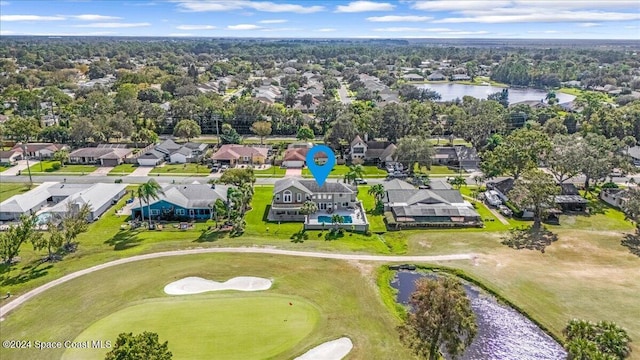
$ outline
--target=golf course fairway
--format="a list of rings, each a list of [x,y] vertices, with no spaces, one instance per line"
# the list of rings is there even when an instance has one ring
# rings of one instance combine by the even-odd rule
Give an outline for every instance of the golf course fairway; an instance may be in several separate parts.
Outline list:
[[[145,331],[157,332],[161,342],[169,341],[170,349],[176,359],[244,359],[269,358],[290,349],[312,332],[320,316],[320,312],[311,304],[297,297],[261,294],[257,296],[193,298],[165,298],[149,300],[123,309],[105,317],[92,324],[73,341],[79,342],[105,339],[115,339],[120,332],[128,332],[139,333]],[[67,349],[61,359],[103,359],[108,349]]]

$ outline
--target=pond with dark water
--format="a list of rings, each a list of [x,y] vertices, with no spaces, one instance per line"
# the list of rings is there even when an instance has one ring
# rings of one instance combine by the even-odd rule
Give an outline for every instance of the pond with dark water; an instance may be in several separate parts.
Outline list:
[[[478,332],[472,343],[458,359],[463,360],[555,360],[566,359],[567,355],[562,346],[530,320],[512,308],[499,302],[494,297],[477,287],[467,282],[463,281],[465,291],[471,302],[472,308],[476,316]],[[423,273],[404,271],[398,271],[390,286],[398,290],[397,301],[402,304],[407,305],[411,294],[415,291],[415,282],[424,277],[435,278],[435,273]]]
[[[437,92],[441,95],[441,101],[452,101],[459,97],[460,101],[465,96],[471,96],[478,99],[486,99],[491,94],[502,91],[504,88],[500,87],[476,85],[469,85],[454,83],[429,83],[416,85],[419,88],[425,88],[433,90]],[[509,88],[509,104],[525,101],[540,101],[545,99],[547,92],[543,90],[528,88]],[[575,95],[566,94],[557,92],[556,96],[560,104],[573,101],[575,99]]]

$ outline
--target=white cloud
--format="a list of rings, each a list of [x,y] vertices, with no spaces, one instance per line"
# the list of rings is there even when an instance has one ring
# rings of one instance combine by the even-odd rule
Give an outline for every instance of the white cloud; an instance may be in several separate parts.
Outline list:
[[[603,25],[600,23],[588,22],[586,23],[582,23],[577,26],[584,27],[595,27]]]
[[[366,18],[367,21],[374,22],[422,22],[434,19],[433,17],[425,16],[400,16],[388,15],[390,16],[370,17]]]
[[[248,1],[244,0],[230,1],[209,1],[207,2],[191,0],[174,0],[173,2],[178,3],[178,8],[183,11],[194,12],[204,12],[227,11],[245,9],[251,9],[266,12],[314,13],[324,10],[324,7],[315,5],[306,7],[298,4],[275,3],[266,1]]]
[[[322,32],[333,32],[338,30],[334,28],[320,28],[322,29],[318,29],[315,31]]]
[[[78,20],[89,21],[94,21],[113,20],[117,20],[122,19],[121,17],[109,16],[100,15],[92,14],[83,14],[81,15],[72,15],[71,17]]]
[[[0,6],[6,6],[10,5],[10,2],[6,1],[0,1]]]
[[[208,25],[180,25],[175,27],[177,28],[175,29],[184,30],[212,30],[217,28],[216,26]]]
[[[56,21],[65,20],[66,18],[62,16],[51,16],[29,15],[0,15],[0,21],[7,22],[30,21]]]
[[[505,1],[497,0],[493,1],[479,0],[459,0],[455,1],[443,0],[435,0],[431,1],[418,1],[412,5],[412,9],[434,11],[460,11],[478,9],[483,9],[499,7],[511,5],[513,1]]]
[[[114,22],[110,23],[95,23],[79,25],[74,25],[74,27],[93,28],[128,28],[143,27],[147,27],[151,25],[151,24],[147,22],[137,23],[121,23]]]
[[[396,6],[389,3],[382,3],[370,1],[355,1],[350,3],[347,5],[338,5],[335,12],[346,13],[368,12],[371,11],[392,11]]]
[[[555,30],[546,30],[542,31],[528,31],[528,33],[535,34],[552,34],[559,33],[559,31]]]
[[[621,21],[636,20],[640,19],[640,14],[632,13],[611,12],[589,11],[543,11],[538,12],[531,12],[516,14],[505,14],[481,15],[466,17],[452,17],[432,21],[435,23],[510,23],[533,22],[578,22],[601,21]]]
[[[282,19],[270,19],[266,20],[263,20],[259,21],[259,23],[264,24],[275,24],[284,23],[288,22],[288,20]]]
[[[227,26],[227,29],[230,30],[254,30],[261,29],[261,27],[253,24],[239,24],[237,25],[231,25]]]
[[[185,37],[194,36],[194,34],[188,33],[171,33],[166,36],[173,37]]]
[[[16,34],[16,32],[11,30],[4,30],[0,29],[0,36],[3,36]]]

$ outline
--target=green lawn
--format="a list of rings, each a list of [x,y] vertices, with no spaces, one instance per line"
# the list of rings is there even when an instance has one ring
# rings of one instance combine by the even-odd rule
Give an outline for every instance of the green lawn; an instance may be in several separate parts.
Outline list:
[[[291,359],[324,342],[344,336],[350,337],[355,345],[348,358],[358,360],[399,358],[410,359],[410,354],[401,345],[395,328],[399,323],[384,307],[369,273],[345,261],[252,254],[205,254],[155,259],[117,266],[92,273],[57,286],[34,298],[10,314],[2,324],[1,340],[24,339],[55,341],[73,340],[79,336],[99,336],[98,339],[114,341],[114,335],[122,331],[157,330],[162,341],[166,340],[176,359]],[[224,281],[237,276],[256,276],[273,279],[272,289],[257,293],[226,291],[176,297],[165,295],[162,290],[166,284],[188,276],[196,276],[218,281]],[[41,351],[32,349],[13,350],[1,348],[0,356],[3,360],[60,359],[65,349]],[[100,358],[102,351],[87,350],[80,353],[82,359]],[[187,356],[212,349],[215,345],[220,347],[204,356]]]
[[[207,175],[211,172],[205,165],[193,163],[187,163],[185,164],[167,164],[160,166],[158,166],[151,170],[150,174],[192,174]]]
[[[10,166],[6,166],[0,165],[0,173],[5,171],[6,170],[10,168]]]
[[[20,194],[29,191],[29,184],[13,183],[2,183],[0,186],[0,202],[5,200],[12,196]],[[34,185],[34,187],[36,186],[38,185]]]
[[[384,178],[387,176],[387,172],[385,169],[381,169],[375,166],[363,165],[364,173],[364,178]],[[336,165],[331,172],[329,176],[331,178],[343,178],[349,171],[349,167],[346,165]],[[304,168],[302,172],[303,177],[312,177],[311,173],[308,168]]]
[[[210,358],[213,353],[217,358],[232,359],[245,359],[270,358],[291,349],[313,331],[320,317],[318,309],[306,300],[283,295],[269,295],[269,290],[256,295],[240,295],[236,292],[219,296],[184,296],[162,297],[146,300],[111,314],[97,321],[73,340],[77,342],[90,341],[96,339],[115,339],[122,330],[137,333],[145,331],[157,332],[161,341],[168,341],[174,357],[178,359],[201,359]],[[62,358],[66,360],[103,359],[108,349],[100,351],[87,351],[87,349],[68,349]],[[293,301],[294,305],[290,306],[289,301]]]
[[[375,213],[375,198],[368,193],[370,186],[358,186],[359,194],[358,192],[358,197],[362,202],[365,210],[367,214],[367,218],[370,224],[370,230],[375,233],[381,233],[386,232],[386,226],[384,222],[384,215]]]
[[[262,169],[254,168],[254,173],[256,177],[277,177],[279,178],[284,176],[286,172],[286,169],[278,166],[271,166],[270,168],[266,169]]]
[[[115,167],[110,171],[108,175],[113,176],[120,176],[124,174],[124,175],[132,173],[138,166],[137,164],[120,164]]]
[[[459,173],[455,171],[450,169],[446,166],[442,165],[432,165],[430,170],[429,170],[424,166],[420,167],[419,169],[417,164],[415,164],[414,168],[414,172],[423,173],[431,175],[455,175]]]
[[[45,160],[37,164],[30,166],[30,171],[35,175],[43,175],[49,173],[63,174],[70,173],[76,174],[81,173],[88,174],[96,170],[98,167],[94,165],[86,165],[68,164],[61,168],[57,170],[53,169],[54,164],[59,164],[59,161]],[[26,175],[28,172],[26,169],[21,172]]]

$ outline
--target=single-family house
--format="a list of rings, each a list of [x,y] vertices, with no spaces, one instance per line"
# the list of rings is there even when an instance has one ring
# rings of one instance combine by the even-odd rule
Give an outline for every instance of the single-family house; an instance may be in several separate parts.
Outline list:
[[[274,186],[273,197],[268,216],[269,221],[285,221],[304,222],[304,229],[322,229],[334,226],[361,231],[369,230],[365,211],[361,203],[357,198],[357,189],[345,183],[327,181],[320,187],[316,181],[298,178],[285,178],[277,181]],[[308,215],[301,214],[301,208],[306,201],[311,201],[315,203],[318,209],[316,213]],[[333,224],[330,218],[335,214],[340,215],[344,221],[340,224]]]
[[[635,166],[640,167],[640,146],[634,146],[629,148],[626,152]]]
[[[380,164],[384,164],[388,162],[394,162],[393,157],[398,146],[390,142],[376,141],[368,141],[364,140],[359,136],[358,136],[350,143],[350,153],[351,161],[360,160],[369,163]]]
[[[0,164],[16,165],[17,161],[22,160],[22,152],[20,151],[14,150],[11,150],[7,151],[0,151]]]
[[[407,81],[424,81],[424,77],[420,75],[412,73],[410,73],[402,76],[403,79]]]
[[[435,164],[457,167],[461,167],[467,171],[475,171],[479,166],[480,159],[475,149],[471,147],[467,147],[462,145],[457,145],[455,146],[438,146],[434,147],[434,153],[432,156],[432,163]]]
[[[24,145],[19,143],[12,147],[12,151],[24,152],[23,157],[42,159],[47,159],[52,157],[55,152],[62,150],[69,150],[70,148],[67,144],[49,143],[29,143]]]
[[[79,184],[46,182],[23,194],[15,195],[0,203],[0,221],[17,221],[22,214],[38,214],[41,222],[45,222],[49,216],[66,212],[70,204],[74,206],[81,206],[85,203],[89,205],[91,212],[87,220],[91,221],[95,220],[126,193],[126,184],[107,184],[103,183],[91,184]]]
[[[212,211],[212,206],[219,199],[227,203],[227,186],[199,184],[195,184],[179,185],[173,185],[167,184],[162,186],[162,193],[158,194],[158,198],[151,200],[150,205],[143,201],[141,209],[138,198],[134,202],[134,206],[132,209],[132,218],[140,218],[141,212],[146,220],[150,215],[152,219],[159,220],[169,220],[198,219],[203,220],[212,219],[215,215]]]
[[[574,184],[570,183],[557,184],[561,189],[560,195],[556,195],[554,199],[555,205],[559,208],[564,212],[585,212],[587,209],[588,201],[580,195],[578,190]]]
[[[451,76],[451,80],[454,81],[466,81],[471,80],[471,77],[466,74],[455,74]]]
[[[614,188],[612,189],[602,189],[600,193],[600,199],[608,204],[617,208],[621,208],[624,207],[629,198],[629,194],[627,189]]]
[[[136,162],[141,166],[156,166],[165,161],[165,155],[159,151],[153,149],[149,149],[144,153],[137,157]]]
[[[132,150],[118,144],[102,144],[95,147],[80,148],[74,151],[69,154],[69,162],[73,164],[89,164],[103,166],[116,166],[122,164],[126,158],[132,157]]]
[[[441,81],[446,80],[446,76],[440,72],[435,72],[427,76],[427,80],[430,81]]]
[[[184,144],[179,144],[170,139],[167,139],[155,147],[155,150],[163,154],[164,154],[164,160],[172,163],[178,163],[182,164],[192,162],[196,162],[200,161],[208,148],[208,144],[202,143],[188,142]]]
[[[229,165],[232,167],[238,164],[248,164],[257,165],[264,164],[268,157],[268,148],[264,147],[232,144],[226,144],[221,146],[219,150],[214,153],[211,158],[215,162]]]
[[[396,230],[408,227],[482,227],[482,218],[470,203],[464,199],[458,190],[450,189],[417,189],[412,185],[401,180],[396,179],[384,184],[385,194],[384,201],[385,219],[388,229]]]

